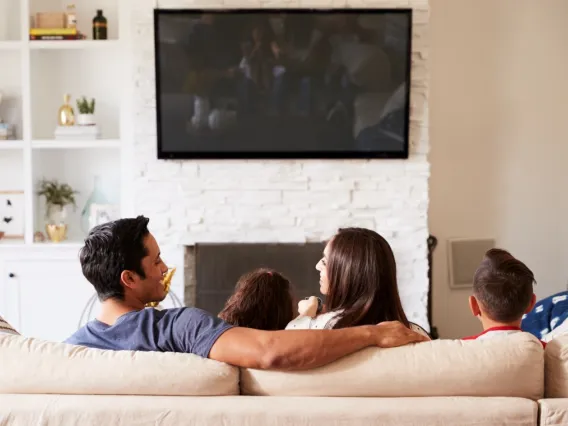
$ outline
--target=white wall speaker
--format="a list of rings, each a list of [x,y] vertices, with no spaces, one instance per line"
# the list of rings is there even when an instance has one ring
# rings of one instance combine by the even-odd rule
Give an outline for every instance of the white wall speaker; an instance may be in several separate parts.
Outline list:
[[[472,287],[474,274],[485,254],[490,249],[495,248],[495,239],[489,238],[456,238],[452,239],[448,239],[447,251],[448,255],[449,283],[450,288],[468,288]]]

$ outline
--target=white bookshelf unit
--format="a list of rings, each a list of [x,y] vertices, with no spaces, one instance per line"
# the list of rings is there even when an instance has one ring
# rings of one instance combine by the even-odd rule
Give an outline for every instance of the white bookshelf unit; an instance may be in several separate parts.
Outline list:
[[[95,291],[82,275],[78,255],[89,226],[81,214],[97,180],[99,189],[108,203],[119,207],[121,215],[125,215],[125,170],[130,157],[128,132],[124,124],[129,106],[129,71],[128,48],[122,35],[128,33],[128,14],[123,12],[130,4],[120,0],[76,0],[65,2],[58,0],[0,0],[0,91],[3,97],[0,107],[0,118],[15,126],[15,140],[0,140],[0,192],[23,192],[24,205],[23,238],[15,239],[0,238],[0,314],[26,336],[59,341],[64,339],[76,330],[83,309]],[[45,200],[37,195],[39,182],[42,178],[53,179],[69,184],[76,192],[76,209],[68,205],[67,240],[60,242],[34,242],[34,232],[41,231],[46,237]],[[58,112],[66,93],[71,95],[71,106],[78,115],[77,99],[83,96],[96,99],[95,115],[101,138],[90,140],[55,140]],[[65,12],[68,3],[75,4],[78,30],[87,37],[83,40],[45,41],[29,40],[30,18],[39,12]],[[108,40],[92,40],[92,20],[100,8],[108,21]]]
[[[120,18],[121,2],[117,0],[77,0],[67,2],[59,0],[0,0],[0,92],[4,96],[0,106],[0,117],[15,128],[15,140],[0,140],[0,191],[24,191],[25,213],[23,240],[0,238],[0,250],[12,246],[24,247],[55,246],[66,248],[78,246],[88,231],[82,223],[81,215],[85,204],[94,187],[95,176],[100,176],[99,188],[110,203],[122,208],[121,185],[122,179],[121,169],[124,154],[125,78],[127,74],[124,43],[121,37]],[[52,179],[67,183],[76,191],[77,208],[69,206],[67,241],[60,243],[34,242],[34,233],[40,230],[45,236],[45,201],[37,195],[38,182],[43,178]],[[78,115],[76,100],[83,96],[96,99],[95,117],[101,133],[100,138],[91,140],[55,140],[58,111],[64,101],[64,94],[71,94],[71,106]],[[87,37],[83,40],[61,40],[49,41],[29,40],[29,28],[37,12],[65,12],[67,4],[75,4],[78,30]],[[108,40],[92,40],[92,21],[98,9],[102,9],[108,21]]]

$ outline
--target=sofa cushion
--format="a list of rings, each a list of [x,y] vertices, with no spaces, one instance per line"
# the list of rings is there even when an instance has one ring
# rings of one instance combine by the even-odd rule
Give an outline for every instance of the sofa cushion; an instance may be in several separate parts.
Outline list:
[[[21,334],[17,332],[5,319],[0,316],[0,335],[3,334],[18,335]]]
[[[568,424],[568,398],[557,398],[555,399],[544,399],[539,401],[540,413],[539,425],[544,426],[564,426]]]
[[[151,425],[168,426],[191,425],[256,426],[344,426],[348,425],[371,426],[399,426],[403,425],[438,426],[442,425],[461,426],[490,426],[494,425],[523,426],[533,426],[537,424],[538,406],[536,402],[520,398],[487,398],[453,397],[431,398],[358,398],[290,397],[258,397],[246,396],[208,397],[121,396],[63,395],[0,395],[0,419],[11,419],[10,425],[72,425],[89,426],[112,425]]]
[[[568,398],[568,335],[562,335],[547,343],[545,354],[545,394],[547,398]]]
[[[121,395],[235,395],[239,393],[238,381],[239,373],[237,368],[221,363],[190,354],[101,350],[10,335],[0,335],[0,393],[102,394]]]
[[[544,350],[537,338],[527,333],[518,333],[502,338],[478,341],[439,340],[389,349],[368,348],[346,357],[326,366],[314,370],[297,372],[283,372],[243,369],[241,373],[241,393],[251,395],[359,396],[376,397],[421,396],[499,396],[522,397],[536,400],[542,397],[544,384]]]

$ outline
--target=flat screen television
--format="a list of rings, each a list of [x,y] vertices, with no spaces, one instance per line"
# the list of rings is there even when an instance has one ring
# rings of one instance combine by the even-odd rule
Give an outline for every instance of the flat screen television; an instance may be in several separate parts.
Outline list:
[[[409,101],[412,17],[412,9],[320,10],[309,9],[259,10],[232,10],[156,9],[154,13],[156,98],[157,104],[158,157],[163,159],[220,158],[407,158],[409,143]]]

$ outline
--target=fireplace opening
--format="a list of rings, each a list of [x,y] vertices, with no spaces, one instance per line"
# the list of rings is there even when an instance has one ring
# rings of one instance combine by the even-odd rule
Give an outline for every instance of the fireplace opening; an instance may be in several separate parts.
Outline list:
[[[312,295],[319,295],[319,272],[314,268],[321,257],[326,243],[211,243],[197,244],[185,247],[185,306],[195,306],[216,315],[221,311],[226,301],[232,293],[237,281],[241,275],[260,267],[271,268],[281,273],[289,279],[292,284],[295,295],[300,298]]]

